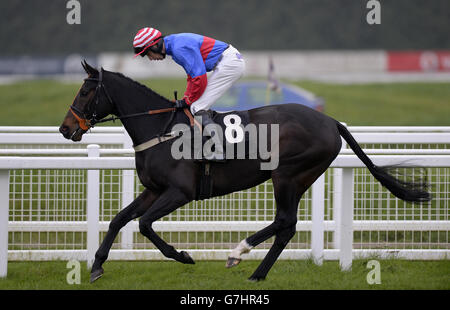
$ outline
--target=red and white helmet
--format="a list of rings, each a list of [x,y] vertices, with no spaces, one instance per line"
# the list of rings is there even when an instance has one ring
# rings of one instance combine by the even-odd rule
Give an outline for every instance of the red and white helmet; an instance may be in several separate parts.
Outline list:
[[[135,36],[133,41],[133,45],[135,53],[135,57],[141,54],[145,51],[150,47],[154,45],[158,42],[162,35],[160,31],[156,29],[148,27],[147,27],[140,29]]]

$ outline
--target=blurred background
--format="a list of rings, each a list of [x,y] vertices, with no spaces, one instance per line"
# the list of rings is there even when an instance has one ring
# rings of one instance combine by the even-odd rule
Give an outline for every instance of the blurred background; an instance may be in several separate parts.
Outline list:
[[[0,120],[0,125],[59,125],[60,118],[70,104],[84,76],[80,61],[85,58],[92,65],[124,73],[168,97],[176,90],[183,94],[186,84],[184,71],[170,59],[153,63],[144,58],[132,58],[132,39],[139,29],[146,26],[156,27],[164,34],[183,32],[198,33],[230,43],[242,52],[246,61],[246,74],[242,81],[259,80],[262,90],[246,97],[240,96],[246,102],[253,100],[263,104],[296,100],[280,92],[289,87],[303,100],[316,103],[317,108],[338,119],[356,125],[449,125],[450,99],[450,0],[380,0],[380,24],[368,24],[367,19],[373,8],[368,0],[299,0],[271,1],[267,0],[225,1],[192,0],[188,1],[117,0],[77,1],[55,0],[10,0],[0,2],[0,105],[4,112]],[[80,3],[79,23],[71,24],[67,21],[74,18],[74,2]],[[254,87],[241,85],[242,89]],[[32,112],[39,106],[38,113]]]

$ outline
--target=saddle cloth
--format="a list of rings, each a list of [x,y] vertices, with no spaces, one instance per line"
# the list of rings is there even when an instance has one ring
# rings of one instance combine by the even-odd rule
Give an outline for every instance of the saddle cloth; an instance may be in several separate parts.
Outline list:
[[[225,159],[241,159],[248,158],[249,154],[249,133],[243,129],[249,124],[249,118],[248,111],[241,111],[219,112],[208,110],[208,112],[215,123],[221,127],[216,129],[220,131],[219,136],[220,140],[215,140],[209,136],[204,137],[202,132],[203,128],[200,130],[200,118],[195,118],[195,123],[191,115],[189,115],[185,112],[188,116],[190,120],[191,130],[191,138],[194,139],[194,134],[202,135],[202,149],[210,138],[210,146],[216,141],[221,141],[224,151]]]

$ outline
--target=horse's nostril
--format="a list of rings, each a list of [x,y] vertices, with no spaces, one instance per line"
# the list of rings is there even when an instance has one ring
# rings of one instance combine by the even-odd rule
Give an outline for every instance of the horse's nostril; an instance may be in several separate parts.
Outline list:
[[[60,133],[65,134],[67,133],[69,129],[68,126],[64,126],[64,125],[59,128]]]

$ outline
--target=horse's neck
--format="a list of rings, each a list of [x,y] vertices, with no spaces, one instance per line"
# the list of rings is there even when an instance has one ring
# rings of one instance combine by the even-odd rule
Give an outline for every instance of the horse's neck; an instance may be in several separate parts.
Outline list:
[[[117,114],[118,117],[139,113],[147,112],[150,110],[156,110],[171,107],[170,102],[149,89],[145,90],[141,89],[136,89],[140,86],[122,77],[115,77],[115,80],[113,100],[116,106]],[[162,113],[154,115],[145,115],[128,118],[121,120],[124,126],[135,145],[148,141],[156,135],[161,133],[170,117],[169,113]]]

